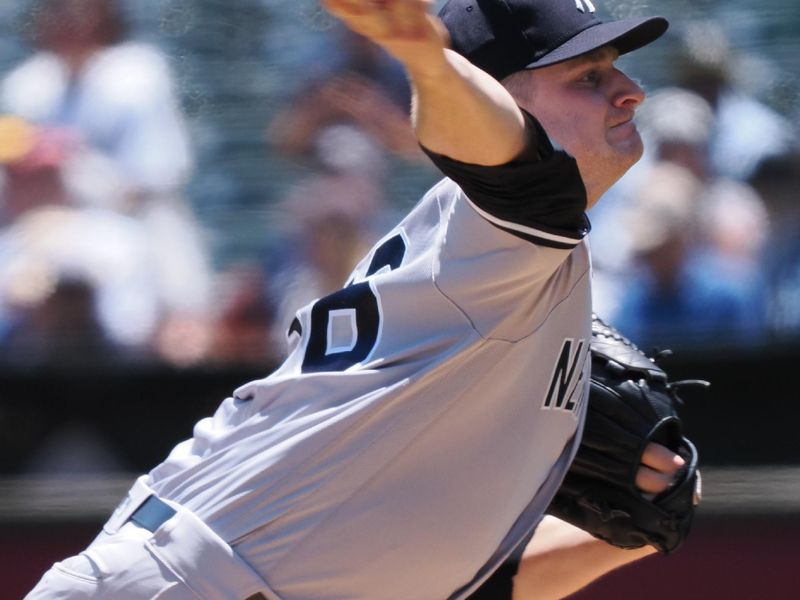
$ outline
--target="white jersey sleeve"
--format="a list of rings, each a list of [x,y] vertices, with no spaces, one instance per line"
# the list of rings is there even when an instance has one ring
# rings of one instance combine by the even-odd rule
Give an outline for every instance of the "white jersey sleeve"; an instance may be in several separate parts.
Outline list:
[[[575,240],[568,248],[537,244],[488,220],[455,182],[447,178],[433,188],[409,215],[374,247],[343,289],[302,308],[288,333],[293,352],[271,376],[241,386],[212,416],[197,423],[193,438],[182,443],[149,476],[155,491],[192,509],[251,564],[283,599],[435,599],[464,597],[509,554],[540,519],[569,464],[579,439],[589,375],[588,346],[590,334],[589,254],[585,240]]]

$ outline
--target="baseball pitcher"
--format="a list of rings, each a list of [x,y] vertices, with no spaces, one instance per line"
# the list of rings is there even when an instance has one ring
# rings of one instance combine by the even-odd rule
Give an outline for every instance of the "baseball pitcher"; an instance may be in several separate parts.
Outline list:
[[[50,569],[28,598],[136,598],[274,600],[467,598],[535,529],[559,489],[581,441],[591,370],[591,272],[586,211],[642,154],[642,143],[632,118],[645,97],[642,89],[615,66],[618,56],[654,41],[668,28],[662,17],[601,23],[591,2],[570,0],[452,0],[434,17],[429,0],[326,0],[326,8],[355,31],[378,43],[404,65],[414,88],[413,120],[419,142],[445,176],[360,262],[343,288],[300,309],[286,334],[291,354],[273,374],[239,387],[158,465],[141,477],[88,549]],[[666,463],[656,461],[641,489],[663,490],[685,458],[659,444]]]

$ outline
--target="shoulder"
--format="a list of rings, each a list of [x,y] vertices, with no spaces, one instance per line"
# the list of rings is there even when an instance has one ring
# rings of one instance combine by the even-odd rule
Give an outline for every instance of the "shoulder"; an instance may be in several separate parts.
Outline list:
[[[147,44],[135,42],[128,42],[113,46],[99,53],[89,65],[85,74],[86,85],[116,97],[121,101],[125,100],[131,103],[139,103],[149,99],[160,101],[165,94],[169,94],[172,89],[172,76],[166,56],[157,48]]]
[[[66,86],[67,74],[65,66],[54,54],[47,52],[40,52],[32,56],[18,65],[3,79],[1,92],[3,108],[29,118],[42,118],[41,112],[46,110],[63,95]]]

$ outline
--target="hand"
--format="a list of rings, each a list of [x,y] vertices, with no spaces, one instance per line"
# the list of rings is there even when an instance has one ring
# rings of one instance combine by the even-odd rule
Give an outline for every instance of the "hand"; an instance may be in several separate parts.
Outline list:
[[[643,454],[641,464],[637,472],[636,485],[647,497],[652,498],[671,487],[675,482],[675,478],[685,463],[683,458],[662,445],[652,442],[647,445]]]
[[[435,66],[443,61],[443,51],[448,37],[441,21],[430,12],[434,0],[323,0],[323,4],[330,13],[344,22],[352,31],[365,37],[379,45],[405,65],[411,71],[426,69],[430,65]]]

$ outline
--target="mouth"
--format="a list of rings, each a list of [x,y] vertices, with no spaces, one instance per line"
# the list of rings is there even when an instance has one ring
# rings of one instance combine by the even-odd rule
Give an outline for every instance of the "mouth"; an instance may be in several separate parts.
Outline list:
[[[625,145],[626,147],[632,144],[638,147],[642,144],[641,138],[632,114],[626,118],[618,121],[609,128],[607,136],[608,142],[615,146],[619,144]]]
[[[638,134],[638,130],[634,121],[633,115],[630,115],[625,118],[616,122],[610,126],[609,131],[610,135],[615,139],[627,138]]]
[[[614,129],[620,127],[628,125],[635,127],[635,123],[633,122],[634,116],[633,112],[632,113],[619,120],[615,123],[611,125],[610,129]]]

